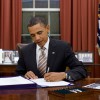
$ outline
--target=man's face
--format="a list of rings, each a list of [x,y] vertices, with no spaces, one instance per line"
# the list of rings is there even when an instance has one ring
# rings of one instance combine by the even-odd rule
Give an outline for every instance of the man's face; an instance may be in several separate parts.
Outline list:
[[[41,47],[43,47],[47,41],[48,39],[49,26],[47,25],[46,27],[42,24],[39,23],[33,26],[29,27],[28,28],[28,29],[33,41]]]

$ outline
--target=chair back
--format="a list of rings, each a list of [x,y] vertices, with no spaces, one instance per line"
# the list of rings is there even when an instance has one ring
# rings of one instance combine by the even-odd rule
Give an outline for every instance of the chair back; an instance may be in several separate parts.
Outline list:
[[[21,49],[28,44],[22,43],[18,43],[17,46],[18,54],[20,54]]]

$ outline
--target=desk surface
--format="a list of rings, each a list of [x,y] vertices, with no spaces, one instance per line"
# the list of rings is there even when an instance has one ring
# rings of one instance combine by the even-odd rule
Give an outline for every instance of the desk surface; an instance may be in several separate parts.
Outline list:
[[[9,66],[16,65],[17,65],[17,63],[0,63],[0,65],[4,66],[5,65],[9,65],[7,66],[11,65]]]
[[[80,88],[85,85],[95,82],[100,83],[100,78],[89,78],[79,81],[75,82],[75,86],[63,87],[58,87],[46,88],[30,89],[22,89],[12,90],[14,89],[8,90],[0,90],[0,100],[67,100],[65,99],[70,100],[100,100],[100,90],[86,89],[86,91],[84,92],[78,93],[62,94],[55,92],[56,90],[67,89],[76,88]]]

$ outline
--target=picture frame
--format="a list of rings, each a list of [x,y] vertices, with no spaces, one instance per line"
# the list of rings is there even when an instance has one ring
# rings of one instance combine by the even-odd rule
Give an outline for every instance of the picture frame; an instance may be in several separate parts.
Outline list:
[[[14,55],[12,50],[3,50],[2,57],[2,63],[14,63]]]
[[[83,62],[84,63],[93,63],[94,61],[93,57],[94,58],[93,56],[93,52],[78,52],[77,55],[78,60]]]
[[[17,63],[19,58],[19,55],[18,50],[14,50],[13,52],[14,56],[14,63]]]
[[[78,54],[79,53],[75,52],[75,56],[78,60]]]

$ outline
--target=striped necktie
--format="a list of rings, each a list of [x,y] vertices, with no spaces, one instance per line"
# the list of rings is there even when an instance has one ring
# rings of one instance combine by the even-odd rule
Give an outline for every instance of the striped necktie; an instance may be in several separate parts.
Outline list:
[[[41,51],[39,58],[38,67],[38,69],[43,77],[44,73],[45,75],[47,63],[47,58],[45,52],[44,52],[46,48],[44,47],[40,49]]]

